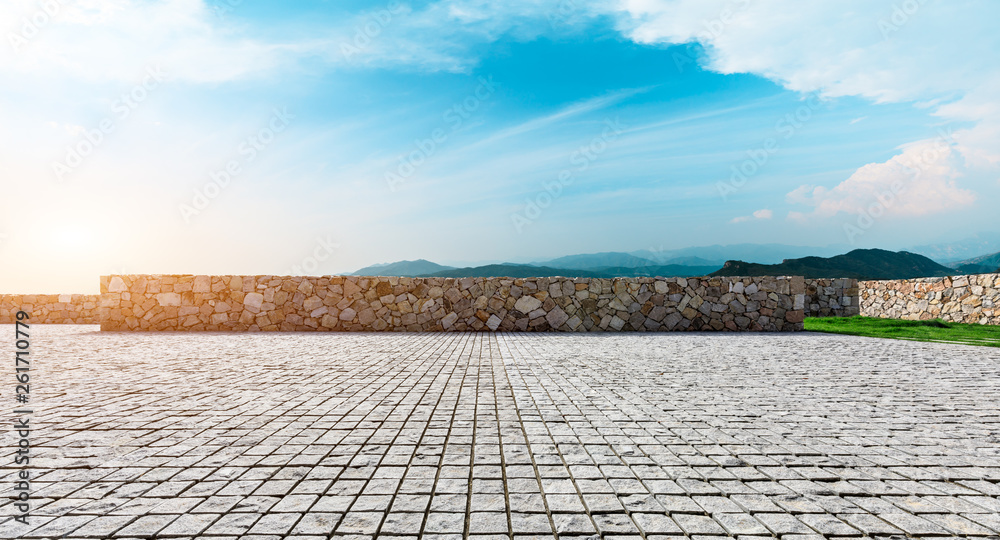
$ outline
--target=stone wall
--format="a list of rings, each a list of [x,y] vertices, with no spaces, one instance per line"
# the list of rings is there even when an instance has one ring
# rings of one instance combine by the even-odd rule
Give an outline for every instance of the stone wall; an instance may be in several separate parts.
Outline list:
[[[805,317],[831,317],[854,316],[859,314],[858,281],[854,279],[843,278],[839,279],[805,279]]]
[[[30,324],[99,324],[98,316],[100,301],[100,296],[79,294],[47,295],[35,294],[37,295],[0,295],[0,324],[14,324],[17,312],[22,310],[28,312],[31,316],[30,320],[26,321]]]
[[[917,320],[925,320],[938,318],[950,322],[990,324],[1000,324],[1000,274],[981,274],[964,276],[887,281],[860,281],[859,285],[861,314],[870,317]]]
[[[102,304],[101,311],[102,330],[289,331],[452,331],[475,330],[525,331],[678,331],[682,330],[765,331],[793,331],[803,329],[804,285],[802,277],[573,279],[569,278],[425,278],[332,276],[320,277],[152,275],[118,275],[101,277]]]
[[[635,278],[604,279],[538,278],[463,278],[216,276],[102,276],[101,295],[0,295],[0,324],[12,324],[19,309],[30,311],[32,323],[101,324],[105,330],[322,331],[422,331],[509,330],[540,331],[801,330],[803,316],[856,316],[908,319],[941,319],[954,322],[1000,324],[1000,274],[887,281],[859,281],[851,279],[753,278]]]

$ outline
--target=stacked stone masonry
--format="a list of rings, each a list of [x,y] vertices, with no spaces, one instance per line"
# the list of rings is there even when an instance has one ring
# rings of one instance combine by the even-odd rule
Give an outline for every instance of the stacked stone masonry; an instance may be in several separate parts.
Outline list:
[[[152,275],[118,275],[101,277],[101,330],[274,331],[566,331],[794,331],[803,329],[805,286],[802,277],[704,278],[629,278],[607,279],[537,278],[424,278],[336,276],[314,277]]]
[[[805,279],[805,313],[807,317],[820,317],[857,316],[860,311],[858,295],[858,281],[854,279],[843,278],[839,279]]]
[[[18,311],[24,311],[30,314],[29,324],[99,324],[98,314],[100,303],[100,296],[96,295],[70,294],[54,295],[30,294],[28,295],[0,295],[0,324],[15,324]]]
[[[0,324],[13,324],[20,309],[32,313],[31,323],[99,324],[113,330],[397,330],[421,331],[442,330],[611,331],[622,330],[801,330],[800,316],[866,316],[882,318],[921,319],[939,318],[954,322],[1000,324],[1000,274],[980,275],[888,281],[860,281],[849,279],[751,278],[635,278],[607,279],[534,278],[524,279],[492,278],[440,279],[377,277],[178,276],[116,276],[102,278],[102,295],[0,295]]]
[[[891,281],[863,281],[859,283],[861,314],[870,317],[916,320],[940,319],[950,322],[987,324],[994,325],[1000,324],[1000,274],[981,274],[976,275],[935,278],[925,278]]]

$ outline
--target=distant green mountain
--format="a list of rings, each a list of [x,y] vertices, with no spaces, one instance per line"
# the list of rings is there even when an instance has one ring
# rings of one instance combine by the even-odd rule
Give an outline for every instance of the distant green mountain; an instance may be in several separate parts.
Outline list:
[[[782,263],[769,265],[734,261],[727,261],[722,269],[712,274],[714,276],[757,276],[774,275],[803,276],[807,278],[903,279],[908,278],[955,275],[955,270],[941,265],[924,256],[903,251],[895,252],[877,249],[858,249],[845,254],[827,258],[819,257],[806,257],[798,259],[786,259]]]
[[[440,265],[423,259],[419,259],[414,261],[400,261],[392,263],[374,265],[360,269],[351,275],[357,276],[399,276],[412,277],[425,274],[450,270],[454,267]]]
[[[994,273],[1000,272],[1000,252],[998,252],[969,259],[957,262],[952,265],[960,274],[971,274]]]

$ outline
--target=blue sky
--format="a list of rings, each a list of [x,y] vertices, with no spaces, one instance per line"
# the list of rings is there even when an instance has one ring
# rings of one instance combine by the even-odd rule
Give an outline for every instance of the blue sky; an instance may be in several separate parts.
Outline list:
[[[995,230],[995,202],[1000,192],[999,39],[989,26],[1000,12],[992,2],[817,2],[805,6],[785,0],[643,0],[492,3],[466,0],[415,2],[279,2],[223,0],[104,0],[45,2],[18,0],[0,7],[0,119],[0,258],[20,257],[32,264],[0,268],[0,284],[9,292],[87,292],[96,289],[97,275],[117,272],[278,274],[347,272],[373,263],[422,257],[443,263],[538,260],[582,252],[638,250],[749,242],[900,248]]]

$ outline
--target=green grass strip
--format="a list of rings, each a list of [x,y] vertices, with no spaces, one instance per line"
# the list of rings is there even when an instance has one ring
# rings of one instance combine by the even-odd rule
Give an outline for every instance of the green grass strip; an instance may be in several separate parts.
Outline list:
[[[847,317],[806,318],[804,322],[805,330],[820,332],[883,338],[931,342],[957,343],[981,346],[1000,347],[1000,326],[954,323],[945,322],[939,319],[918,321],[891,319],[882,319],[856,316]]]

